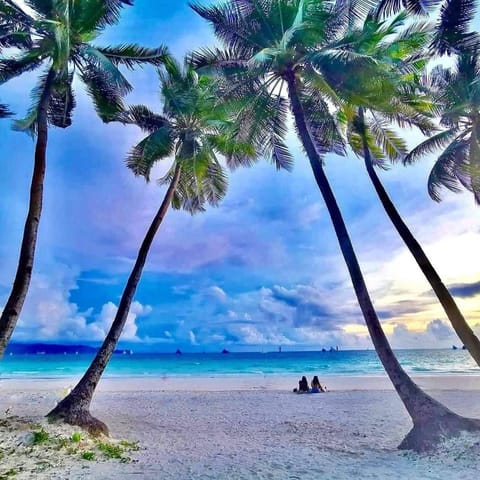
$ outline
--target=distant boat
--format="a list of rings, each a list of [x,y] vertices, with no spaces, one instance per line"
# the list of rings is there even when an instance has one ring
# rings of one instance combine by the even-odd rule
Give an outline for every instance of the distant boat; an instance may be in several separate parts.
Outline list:
[[[39,355],[44,355],[47,353],[44,351],[37,351],[36,354]]]
[[[228,354],[231,352],[227,351],[229,350],[223,349],[221,353],[224,354]]]
[[[123,350],[122,354],[125,355],[131,355],[133,354],[133,350],[129,349],[131,350]]]
[[[180,349],[177,349],[175,353],[177,355],[182,355],[182,353]]]
[[[457,346],[453,345],[452,346],[452,350],[456,350],[459,348]]]

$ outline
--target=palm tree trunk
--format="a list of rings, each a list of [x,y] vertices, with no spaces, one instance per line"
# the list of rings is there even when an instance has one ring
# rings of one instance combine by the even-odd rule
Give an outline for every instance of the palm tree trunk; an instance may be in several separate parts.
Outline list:
[[[399,214],[377,175],[371,160],[371,156],[366,137],[364,114],[363,108],[359,108],[359,113],[365,165],[369,176],[380,200],[388,216],[406,245],[415,259],[418,265],[437,296],[455,331],[476,362],[480,367],[480,341],[469,326],[450,293],[444,284],[423,250]]]
[[[457,415],[424,392],[417,386],[401,367],[390,346],[377,315],[370,297],[352,244],[341,213],[323,168],[323,162],[317,151],[306,122],[304,113],[298,93],[297,81],[294,72],[285,75],[291,107],[299,136],[308,157],[318,186],[324,199],[336,233],[340,248],[347,266],[359,304],[376,351],[395,389],[413,421],[413,428],[398,448],[422,451],[433,449],[444,435],[453,436],[463,430],[469,430],[480,429],[480,420],[466,419]]]
[[[38,231],[42,209],[43,197],[43,192],[46,164],[46,153],[48,137],[48,112],[55,75],[55,70],[51,68],[46,79],[44,89],[40,98],[37,116],[37,138],[35,150],[34,167],[31,183],[28,214],[25,223],[19,259],[16,274],[11,292],[0,318],[0,359],[2,358],[16,325],[26,297],[30,283],[32,274]]]
[[[174,175],[161,205],[152,222],[140,247],[136,261],[123,292],[116,316],[108,333],[100,349],[85,374],[75,387],[46,417],[56,420],[60,419],[70,424],[81,426],[93,434],[103,433],[108,435],[108,429],[105,424],[91,415],[89,409],[94,392],[117,344],[126,322],[132,300],[134,296],[150,249],[155,236],[171,204],[173,196],[179,180],[181,167],[177,164]]]

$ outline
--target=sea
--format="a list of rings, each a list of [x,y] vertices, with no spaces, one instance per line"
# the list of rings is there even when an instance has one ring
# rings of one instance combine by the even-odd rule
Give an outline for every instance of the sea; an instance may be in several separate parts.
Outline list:
[[[207,377],[245,375],[307,375],[316,374],[324,376],[329,375],[374,375],[383,373],[383,368],[374,350],[341,350],[339,351],[311,351],[219,353],[137,353],[129,351],[114,355],[105,373],[105,377],[142,377],[203,376]],[[84,372],[93,358],[92,353],[54,354],[7,354],[0,363],[0,378],[51,378],[79,376]],[[407,372],[417,374],[479,374],[480,370],[466,350],[434,349],[436,350],[399,350],[395,352],[400,362]]]

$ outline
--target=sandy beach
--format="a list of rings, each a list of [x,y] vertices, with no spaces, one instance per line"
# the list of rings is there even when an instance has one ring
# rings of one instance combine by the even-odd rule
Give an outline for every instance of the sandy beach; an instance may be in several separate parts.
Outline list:
[[[477,479],[479,470],[480,437],[465,436],[452,442],[435,455],[421,455],[396,450],[397,446],[412,424],[385,376],[357,377],[324,377],[330,390],[327,394],[296,395],[291,392],[295,377],[253,377],[201,378],[112,378],[103,380],[92,406],[92,413],[109,424],[112,439],[139,442],[140,449],[127,454],[133,460],[127,463],[99,458],[92,461],[83,460],[78,456],[29,445],[1,459],[2,475],[11,468],[16,471],[16,478],[75,479],[143,478],[148,479],[216,479],[220,478],[251,479],[310,479],[326,476],[342,479]],[[0,384],[0,414],[4,419],[7,408],[9,417],[41,425],[48,431],[69,436],[78,429],[47,424],[42,417],[76,379],[35,380],[1,379]],[[480,376],[418,376],[415,380],[441,401],[461,414],[480,417]],[[4,452],[13,445],[27,445],[29,441],[27,432],[1,428],[0,446]]]

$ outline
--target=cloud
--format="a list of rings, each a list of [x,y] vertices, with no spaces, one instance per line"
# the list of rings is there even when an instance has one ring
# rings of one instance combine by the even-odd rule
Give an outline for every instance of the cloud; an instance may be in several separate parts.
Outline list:
[[[122,340],[134,341],[138,341],[137,333],[138,327],[136,323],[136,318],[148,315],[152,312],[152,308],[148,305],[145,306],[134,300],[131,305],[125,325],[122,332]],[[100,313],[97,318],[96,323],[104,332],[108,332],[118,310],[118,308],[113,302],[107,302],[102,308]]]
[[[33,276],[28,296],[13,336],[13,340],[17,341],[98,342],[102,341],[107,334],[117,310],[117,306],[112,302],[108,302],[102,305],[99,313],[95,315],[93,306],[81,312],[77,305],[70,300],[70,293],[77,288],[76,281],[77,273],[73,270],[60,265],[54,270],[50,271],[48,276],[37,274]],[[138,341],[136,320],[140,317],[149,315],[152,310],[150,306],[133,301],[122,336],[122,340]]]
[[[480,293],[480,281],[476,282],[470,283],[462,283],[456,284],[449,286],[450,293],[455,296],[461,297],[462,298],[466,298],[473,297]]]
[[[401,324],[395,326],[391,338],[392,346],[396,348],[424,348],[428,347],[441,348],[449,348],[452,344],[459,343],[459,340],[452,328],[446,323],[438,319],[436,319],[429,322],[424,331],[416,331],[408,328],[408,326]]]
[[[450,339],[454,336],[454,332],[451,326],[450,326],[438,319],[432,321],[428,324],[426,329],[426,333],[434,336],[437,340],[441,341]]]

